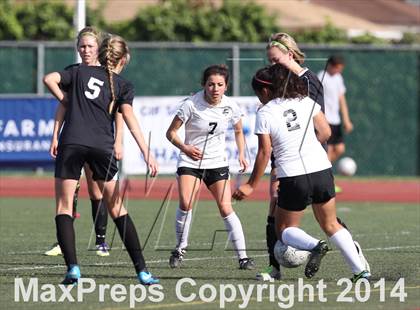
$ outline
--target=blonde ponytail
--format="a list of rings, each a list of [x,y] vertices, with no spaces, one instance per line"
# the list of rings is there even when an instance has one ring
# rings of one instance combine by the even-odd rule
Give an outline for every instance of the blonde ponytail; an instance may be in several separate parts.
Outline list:
[[[105,38],[104,38],[99,51],[99,61],[101,65],[105,66],[108,73],[108,75],[111,93],[111,101],[109,104],[108,111],[111,116],[115,113],[114,108],[116,99],[115,95],[113,75],[113,71],[124,57],[127,61],[129,58],[129,50],[127,44],[123,38],[119,36],[115,35],[109,35]]]
[[[110,86],[111,94],[111,101],[109,104],[108,111],[110,115],[112,115],[114,114],[115,96],[114,84],[113,77],[113,72],[109,65],[107,67],[108,77]]]
[[[293,37],[286,33],[275,33],[277,34],[272,34],[269,39],[269,44],[268,42],[267,49],[268,49],[274,46],[275,46],[283,50],[286,50],[291,52],[293,56],[293,57],[297,63],[302,64],[304,63],[305,55],[299,48]]]

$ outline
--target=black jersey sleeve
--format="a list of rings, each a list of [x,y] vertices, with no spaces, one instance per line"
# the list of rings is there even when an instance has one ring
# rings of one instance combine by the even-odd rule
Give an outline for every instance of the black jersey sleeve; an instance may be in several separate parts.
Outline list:
[[[67,71],[71,70],[70,71],[75,67],[79,66],[80,64],[76,63],[78,64],[72,64],[68,66],[65,67],[63,71]],[[59,86],[62,91],[67,92],[68,92],[69,88],[69,85],[64,86],[64,85],[61,81],[59,85]],[[60,74],[61,76],[61,71]]]
[[[72,83],[74,74],[74,71],[77,70],[78,66],[68,66],[63,70],[59,72],[60,76],[60,87],[63,91],[67,92],[69,88]]]
[[[325,112],[324,101],[323,87],[322,84],[319,80],[315,73],[310,70],[306,70],[299,78],[304,79],[308,82],[309,97],[320,105],[321,107],[322,112]]]
[[[121,86],[121,90],[118,97],[116,101],[117,105],[119,106],[123,104],[128,104],[132,105],[134,97],[135,92],[134,91],[134,87],[132,83],[127,81],[124,81]]]
[[[78,63],[74,63],[76,64],[72,64],[65,67],[64,70],[69,70],[79,66],[81,64]]]

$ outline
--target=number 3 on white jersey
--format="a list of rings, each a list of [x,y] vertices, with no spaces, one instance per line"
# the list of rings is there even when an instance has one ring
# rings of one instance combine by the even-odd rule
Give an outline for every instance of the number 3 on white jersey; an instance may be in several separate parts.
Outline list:
[[[85,96],[89,99],[94,99],[98,97],[101,90],[99,86],[103,86],[104,82],[98,79],[91,77],[90,78],[87,85],[90,90],[92,90],[92,92],[87,91],[87,90],[84,92]]]

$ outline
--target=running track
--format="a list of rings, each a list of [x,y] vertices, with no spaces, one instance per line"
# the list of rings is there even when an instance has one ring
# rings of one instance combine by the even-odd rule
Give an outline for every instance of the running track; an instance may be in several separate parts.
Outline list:
[[[389,202],[412,203],[420,204],[420,180],[400,181],[374,180],[353,181],[351,180],[338,180],[337,184],[342,187],[343,192],[337,195],[337,200],[345,202]],[[54,182],[53,178],[17,177],[8,177],[0,176],[0,197],[23,197],[28,198],[35,197],[54,198]],[[149,193],[146,198],[145,191],[145,184],[144,180],[130,180],[128,189],[126,195],[128,198],[135,199],[143,198],[159,200],[163,199],[172,182],[174,186],[172,195],[172,199],[177,199],[176,181],[165,178],[157,178],[153,184]],[[249,200],[268,200],[268,181],[261,181]],[[200,194],[200,199],[208,200],[213,198],[203,185]],[[80,197],[87,197],[86,184],[83,182],[80,193]]]

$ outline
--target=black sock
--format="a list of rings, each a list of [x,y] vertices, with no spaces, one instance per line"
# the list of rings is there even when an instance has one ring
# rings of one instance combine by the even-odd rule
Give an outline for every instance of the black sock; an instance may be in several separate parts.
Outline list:
[[[114,221],[117,227],[121,238],[125,246],[134,265],[137,275],[141,271],[145,271],[146,267],[145,261],[142,252],[139,239],[134,225],[129,215],[127,214],[114,219]]]
[[[64,214],[60,214],[55,217],[56,224],[57,240],[59,244],[64,257],[65,262],[68,268],[71,265],[77,265],[76,251],[75,242],[75,233],[73,225],[73,219],[70,215]]]
[[[95,226],[96,240],[96,245],[99,245],[105,242],[106,231],[107,227],[108,214],[106,206],[104,201],[102,200],[95,200],[91,199],[92,213],[92,218]]]
[[[269,256],[269,261],[270,265],[278,269],[279,269],[279,264],[275,258],[274,253],[274,248],[277,241],[277,238],[275,230],[275,218],[271,216],[267,216],[266,235],[266,239]]]
[[[338,223],[350,232],[349,228],[347,226],[344,222],[345,221],[343,221],[338,217],[336,218]]]

